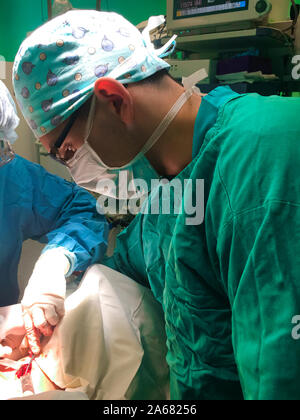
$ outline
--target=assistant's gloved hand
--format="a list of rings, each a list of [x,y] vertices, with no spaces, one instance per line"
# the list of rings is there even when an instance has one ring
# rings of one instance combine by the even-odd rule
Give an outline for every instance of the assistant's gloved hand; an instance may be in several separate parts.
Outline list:
[[[70,267],[70,263],[64,252],[63,248],[58,248],[47,251],[40,257],[35,266],[33,273],[25,290],[22,302],[24,323],[29,346],[33,354],[40,354],[40,343],[39,338],[40,334],[47,336],[51,335],[54,328],[65,314],[65,306],[64,306],[66,291],[66,281],[65,277]]]

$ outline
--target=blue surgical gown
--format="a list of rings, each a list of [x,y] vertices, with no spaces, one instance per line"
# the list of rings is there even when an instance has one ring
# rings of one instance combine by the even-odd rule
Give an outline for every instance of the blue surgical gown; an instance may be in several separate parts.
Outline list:
[[[71,263],[69,274],[75,271],[84,271],[90,265],[101,260],[106,250],[108,233],[108,224],[104,216],[97,213],[96,206],[96,200],[87,192],[77,186],[47,172],[40,166],[17,156],[14,160],[0,169],[0,307],[17,303],[19,295],[17,275],[23,240],[32,239],[47,244],[45,251],[52,248],[63,247]]]

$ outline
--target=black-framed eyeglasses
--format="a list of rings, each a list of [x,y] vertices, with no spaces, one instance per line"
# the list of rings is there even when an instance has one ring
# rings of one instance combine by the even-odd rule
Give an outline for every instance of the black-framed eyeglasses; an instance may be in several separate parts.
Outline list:
[[[49,154],[47,155],[49,156],[54,160],[65,166],[67,166],[67,162],[74,156],[74,152],[68,153],[66,155],[63,159],[59,155],[59,150],[62,145],[66,139],[72,128],[75,122],[78,115],[78,110],[72,114],[68,123],[62,132],[54,145],[51,149]]]

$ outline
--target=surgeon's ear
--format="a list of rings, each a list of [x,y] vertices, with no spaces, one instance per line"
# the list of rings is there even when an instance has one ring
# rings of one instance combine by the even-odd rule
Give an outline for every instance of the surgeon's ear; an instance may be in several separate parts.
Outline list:
[[[99,102],[103,104],[108,104],[112,106],[115,112],[119,115],[121,119],[126,125],[130,125],[133,121],[133,101],[131,96],[128,90],[119,82],[114,79],[110,78],[99,78],[95,83],[94,88],[94,92]]]

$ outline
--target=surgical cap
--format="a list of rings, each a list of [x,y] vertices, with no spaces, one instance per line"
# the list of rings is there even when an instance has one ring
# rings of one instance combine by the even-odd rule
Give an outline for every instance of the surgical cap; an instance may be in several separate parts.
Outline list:
[[[18,137],[15,130],[19,124],[19,119],[16,112],[16,106],[11,96],[9,91],[5,85],[1,80],[0,83],[0,139],[8,140],[12,145]]]
[[[27,121],[37,138],[41,137],[50,132],[64,121],[76,110],[86,102],[93,93],[95,81],[103,76],[113,78],[123,84],[133,83],[147,78],[162,69],[171,67],[161,57],[165,56],[172,43],[156,51],[150,40],[149,30],[158,25],[152,22],[148,31],[142,33],[133,25],[123,17],[115,13],[101,12],[89,10],[72,10],[51,20],[36,30],[22,43],[15,60],[13,70],[13,81],[17,100]]]

